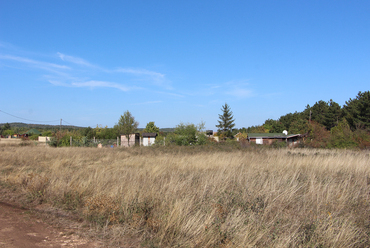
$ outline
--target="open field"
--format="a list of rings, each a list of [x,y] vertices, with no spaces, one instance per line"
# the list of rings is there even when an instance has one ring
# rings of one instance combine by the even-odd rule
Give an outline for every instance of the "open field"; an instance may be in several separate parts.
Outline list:
[[[117,247],[123,239],[136,239],[143,247],[370,247],[370,198],[370,151],[287,149],[248,148],[237,150],[219,148],[179,147],[154,147],[121,149],[69,148],[49,148],[34,146],[2,146],[0,150],[0,186],[12,188],[26,197],[23,204],[47,204],[74,212],[93,223],[91,228],[103,232]]]

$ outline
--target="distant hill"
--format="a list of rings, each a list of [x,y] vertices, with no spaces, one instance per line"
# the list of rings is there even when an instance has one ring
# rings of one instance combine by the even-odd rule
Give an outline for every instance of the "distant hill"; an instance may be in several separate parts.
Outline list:
[[[55,129],[60,128],[60,125],[55,125],[37,124],[30,124],[18,122],[13,122],[8,124],[13,128],[25,128],[29,129],[33,128],[42,129]],[[79,129],[84,128],[86,127],[81,127],[70,125],[62,125],[62,129]],[[0,126],[2,126],[6,124],[7,123],[0,123]]]
[[[13,128],[20,128],[29,129],[33,128],[40,129],[59,129],[60,127],[59,125],[55,125],[39,124],[30,124],[18,122],[13,122],[8,124]],[[70,125],[62,125],[62,129],[78,129],[85,128],[87,127],[82,127]],[[175,128],[160,128],[159,131],[162,132],[174,132]],[[0,127],[6,124],[7,123],[0,123]],[[139,131],[144,130],[144,128],[138,128]]]
[[[160,128],[159,131],[162,132],[174,132],[175,130],[175,128]]]

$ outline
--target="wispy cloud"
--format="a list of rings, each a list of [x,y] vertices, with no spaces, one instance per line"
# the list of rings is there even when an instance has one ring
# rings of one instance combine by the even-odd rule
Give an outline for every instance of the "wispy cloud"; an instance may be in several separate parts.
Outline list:
[[[11,60],[13,61],[25,63],[43,69],[55,68],[58,69],[70,69],[70,67],[63,65],[56,64],[52,63],[44,62],[30,59],[22,57],[15,56],[9,55],[0,55],[0,59],[7,60]]]
[[[32,68],[43,78],[52,85],[60,87],[72,87],[88,88],[92,89],[97,88],[111,88],[126,92],[134,90],[148,90],[153,91],[164,90],[162,91],[171,90],[171,82],[167,79],[165,74],[158,72],[141,68],[123,68],[119,67],[113,68],[106,68],[91,63],[85,59],[75,56],[69,55],[59,52],[51,56],[49,55],[31,53],[22,51],[20,49],[14,50],[13,54],[7,53],[0,53],[0,61],[6,61],[5,65],[9,67],[15,65],[17,69]],[[19,56],[18,53],[27,54],[32,54],[32,59],[28,56]],[[1,42],[0,47],[1,48],[10,46]]]
[[[77,87],[81,87],[96,88],[101,87],[110,88],[114,88],[118,89],[122,91],[127,91],[131,90],[127,87],[123,85],[116,83],[112,82],[100,81],[88,81],[86,82],[75,82],[71,84],[72,86]]]
[[[96,67],[95,66],[85,60],[81,58],[76,57],[63,54],[59,52],[57,54],[61,60],[84,66],[92,67]]]
[[[164,78],[165,76],[166,75],[157,72],[151,71],[145,69],[141,69],[123,68],[119,68],[115,71],[119,72],[131,74],[140,75],[146,75],[160,78]]]

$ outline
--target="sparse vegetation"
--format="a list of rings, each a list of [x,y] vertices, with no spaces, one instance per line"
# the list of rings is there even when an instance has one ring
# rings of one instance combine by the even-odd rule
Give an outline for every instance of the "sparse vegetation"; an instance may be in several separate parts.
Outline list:
[[[226,143],[220,145],[155,147],[145,147],[120,149],[60,148],[2,146],[0,161],[0,187],[11,186],[29,197],[24,204],[38,204],[47,203],[62,208],[75,211],[98,227],[104,227],[105,234],[117,247],[122,236],[140,239],[143,247],[354,247],[370,247],[369,189],[370,182],[369,151],[302,149],[267,149],[263,146],[251,146],[235,149],[236,143]]]

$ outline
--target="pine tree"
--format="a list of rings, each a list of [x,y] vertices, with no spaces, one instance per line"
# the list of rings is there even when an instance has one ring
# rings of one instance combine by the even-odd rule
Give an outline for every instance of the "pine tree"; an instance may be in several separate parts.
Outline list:
[[[219,114],[219,118],[218,122],[219,124],[215,126],[218,128],[218,133],[222,134],[225,138],[231,138],[232,136],[232,130],[235,125],[232,113],[233,114],[228,104],[226,102],[225,105],[222,106],[221,111],[222,109],[222,114]]]

